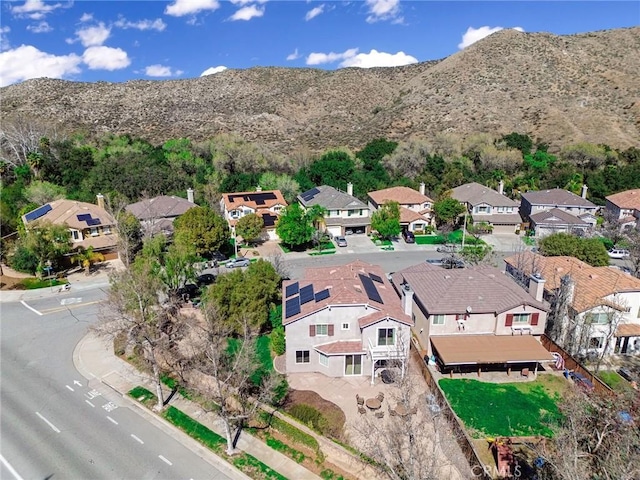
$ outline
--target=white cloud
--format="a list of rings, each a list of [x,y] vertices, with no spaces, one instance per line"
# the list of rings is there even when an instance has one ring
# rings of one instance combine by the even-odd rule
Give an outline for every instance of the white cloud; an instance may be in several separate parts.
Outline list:
[[[45,3],[41,0],[26,0],[23,5],[15,6],[11,8],[11,12],[15,15],[21,17],[27,17],[35,20],[39,20],[45,17],[49,13],[64,6],[60,3]]]
[[[240,20],[247,21],[253,18],[262,17],[264,14],[265,9],[255,5],[247,5],[237,10],[229,19],[232,21],[236,21]]]
[[[105,26],[104,22],[100,22],[98,25],[82,28],[76,31],[76,35],[84,47],[99,46],[103,44],[107,40],[110,35],[110,27]]]
[[[194,15],[202,11],[208,10],[213,11],[220,7],[218,0],[175,0],[174,3],[167,6],[164,12],[167,15],[179,17],[190,15]]]
[[[89,13],[84,13],[81,17],[79,21],[82,23],[85,23],[93,20],[93,14]]]
[[[185,72],[180,70],[172,71],[171,67],[157,64],[145,67],[145,75],[152,77],[165,77],[178,76]]]
[[[32,46],[28,45],[21,45],[20,47],[0,53],[0,86],[5,86],[17,82],[29,79],[42,77],[57,78],[63,78],[69,75],[80,73],[79,65],[82,61],[82,58],[74,54],[59,56],[54,55],[43,52]]]
[[[394,54],[382,52],[373,49],[368,53],[360,53],[354,56],[345,58],[343,62],[341,62],[340,67],[358,67],[362,68],[383,67],[394,67],[412,64],[419,62],[416,58],[401,51]]]
[[[201,73],[200,77],[218,73],[227,70],[227,66],[218,66],[214,67],[211,67],[207,69]]]
[[[29,25],[25,28],[28,30],[34,33],[47,33],[52,31],[53,29],[46,21],[42,21],[37,24]]]
[[[484,38],[498,31],[503,30],[503,27],[495,27],[483,26],[479,28],[469,27],[465,33],[463,34],[461,43],[457,44],[459,49],[463,49]],[[521,32],[525,31],[520,27],[514,27],[513,29]]]
[[[111,71],[125,68],[130,65],[131,62],[126,52],[119,48],[115,48],[104,46],[91,46],[85,50],[82,57],[82,61],[92,70],[107,70]]]
[[[293,53],[289,54],[286,58],[287,62],[288,61],[296,60],[300,58],[300,55],[297,48],[296,48]]]
[[[114,21],[114,26],[124,29],[135,29],[143,31],[148,30],[156,30],[160,32],[164,30],[167,25],[163,20],[159,18],[154,20],[146,19],[141,20],[136,22],[130,21],[123,17],[119,17],[115,23]]]
[[[230,4],[231,3],[238,6],[244,6],[248,4],[255,3],[265,3],[269,0],[230,0]]]
[[[2,26],[4,27],[0,27],[0,51],[8,50],[10,47],[10,43],[7,35],[10,31],[10,27],[8,26]]]
[[[396,24],[402,22],[403,18],[399,16],[400,12],[400,0],[366,0],[366,4],[369,14],[366,20],[369,24],[379,21],[393,20]]]
[[[314,52],[307,56],[306,61],[306,65],[318,65],[328,63],[333,63],[340,60],[345,60],[356,56],[358,50],[357,48],[353,48],[345,51],[346,52],[338,53],[331,52],[329,53],[320,53]]]
[[[321,4],[321,5],[314,8],[308,11],[305,16],[305,20],[308,21],[323,13],[324,13],[325,4]]]

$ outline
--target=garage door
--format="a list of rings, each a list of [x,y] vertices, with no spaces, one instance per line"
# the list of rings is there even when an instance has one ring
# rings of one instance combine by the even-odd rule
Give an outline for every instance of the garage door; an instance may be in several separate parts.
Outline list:
[[[335,237],[336,236],[340,236],[342,235],[342,231],[340,226],[328,226],[327,229],[327,231]]]
[[[495,234],[511,234],[515,233],[516,227],[515,225],[493,225],[493,229],[492,233]]]

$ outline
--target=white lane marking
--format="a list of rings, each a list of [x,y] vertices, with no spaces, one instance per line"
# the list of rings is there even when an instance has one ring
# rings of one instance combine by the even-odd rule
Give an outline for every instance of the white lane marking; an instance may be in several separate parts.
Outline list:
[[[65,385],[65,387],[69,390],[73,392],[74,390],[73,388],[68,385]]]
[[[28,309],[40,316],[44,315],[43,314],[34,308],[30,306],[23,300],[21,300],[21,304],[27,308]]]
[[[172,464],[173,463],[168,460],[168,459],[161,455],[157,456],[163,461],[169,465],[171,466]]]
[[[92,407],[95,407],[95,405],[88,400],[86,400],[84,401]]]
[[[118,425],[118,422],[109,416],[105,417],[110,421],[116,425]]]
[[[144,440],[143,442],[140,438],[133,434],[131,434],[131,437],[137,441],[141,444],[144,444]]]
[[[60,303],[60,304],[64,306],[73,304],[82,303],[82,298],[75,298],[71,297],[73,298],[66,298],[61,300]]]
[[[60,433],[60,430],[48,420],[41,414],[39,412],[35,412],[38,417],[39,417],[57,433]]]
[[[8,461],[0,454],[0,461],[5,467],[14,477],[17,480],[23,480],[23,479]]]
[[[108,412],[110,412],[118,408],[113,402],[109,402],[107,403],[102,405],[102,409],[103,408]]]
[[[98,396],[101,396],[101,393],[94,389],[87,393],[85,393],[85,398],[86,396],[89,400],[93,399]]]
[[[82,383],[76,380],[74,380],[73,384],[81,387],[82,385]]]

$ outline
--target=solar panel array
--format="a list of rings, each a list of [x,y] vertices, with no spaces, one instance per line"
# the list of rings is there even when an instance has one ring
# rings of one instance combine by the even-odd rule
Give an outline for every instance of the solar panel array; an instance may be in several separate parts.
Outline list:
[[[321,191],[314,187],[314,188],[305,192],[301,194],[301,198],[306,202],[310,201],[312,199]]]
[[[379,276],[373,273],[369,273],[369,277],[374,281],[379,283],[383,283],[383,279]]]
[[[52,207],[48,204],[46,204],[30,212],[25,215],[25,218],[27,222],[36,220],[37,219],[43,216],[47,213],[52,210]]]
[[[88,226],[93,226],[102,224],[99,218],[92,218],[91,214],[77,214],[76,216],[78,220],[78,221],[82,221],[86,222]]]
[[[378,291],[376,286],[371,278],[362,274],[359,274],[359,277],[362,283],[366,293],[369,299],[378,303],[382,304],[384,303]]]
[[[314,300],[314,296],[313,285],[308,285],[306,286],[301,288],[300,291],[300,303],[301,305],[309,302],[313,300]]]
[[[299,292],[299,284],[300,283],[296,282],[292,284],[287,286],[285,291],[286,297],[287,298],[291,297]]]
[[[299,301],[299,297],[294,297],[286,300],[285,307],[285,318],[289,318],[298,314],[301,312],[301,307]]]
[[[229,202],[233,203],[240,198],[245,202],[253,202],[257,205],[265,205],[267,200],[275,200],[278,198],[274,192],[252,192],[248,193],[235,195],[229,195]]]
[[[315,301],[316,303],[321,301],[325,299],[330,297],[330,293],[329,289],[325,289],[315,294]]]

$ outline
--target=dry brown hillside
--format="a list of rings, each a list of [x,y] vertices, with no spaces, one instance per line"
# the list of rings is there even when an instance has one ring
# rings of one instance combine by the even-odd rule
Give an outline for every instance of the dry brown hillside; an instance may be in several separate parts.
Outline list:
[[[132,81],[124,83],[83,83],[46,79],[32,80],[0,89],[2,99],[1,114],[6,119],[14,115],[33,116],[71,130],[80,128],[93,133],[129,133],[157,142],[184,135],[198,141],[222,132],[236,132],[246,138],[270,144],[284,152],[303,145],[315,150],[344,145],[357,148],[379,135],[392,139],[428,138],[441,131],[461,134],[527,132],[556,145],[584,141],[623,148],[640,143],[640,27],[564,36],[503,30],[443,60],[393,68],[324,70],[310,69],[264,68],[233,70],[195,79],[168,81]]]

